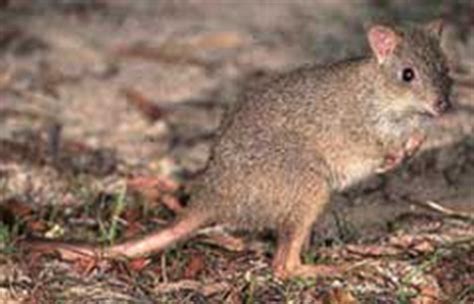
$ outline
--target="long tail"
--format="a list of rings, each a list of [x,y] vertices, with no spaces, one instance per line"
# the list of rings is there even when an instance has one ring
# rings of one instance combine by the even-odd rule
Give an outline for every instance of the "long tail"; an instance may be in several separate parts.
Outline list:
[[[198,213],[187,213],[186,215],[180,218],[169,227],[159,231],[147,235],[140,239],[127,241],[123,243],[104,248],[103,253],[104,257],[111,257],[111,258],[123,256],[131,258],[150,255],[151,254],[162,250],[179,241],[189,237],[208,222],[206,217]]]
[[[116,258],[121,257],[134,258],[149,255],[162,250],[181,240],[188,238],[208,223],[208,217],[198,213],[187,213],[179,218],[170,226],[159,231],[153,232],[139,239],[130,240],[122,243],[106,247],[74,244],[50,241],[31,241],[26,244],[29,250],[37,250],[45,252],[56,252],[60,254],[63,259],[70,260],[87,257],[104,258]]]

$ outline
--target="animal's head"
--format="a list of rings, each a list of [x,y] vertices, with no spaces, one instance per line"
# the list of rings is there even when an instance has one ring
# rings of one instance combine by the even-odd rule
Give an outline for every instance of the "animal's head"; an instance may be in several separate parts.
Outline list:
[[[423,116],[439,116],[452,106],[449,99],[452,83],[448,73],[447,61],[441,49],[440,41],[443,25],[442,20],[437,20],[422,26],[417,26],[400,28],[384,25],[374,25],[369,29],[367,34],[369,43],[382,75],[382,80],[385,93],[392,103],[389,107],[408,113],[419,114]]]

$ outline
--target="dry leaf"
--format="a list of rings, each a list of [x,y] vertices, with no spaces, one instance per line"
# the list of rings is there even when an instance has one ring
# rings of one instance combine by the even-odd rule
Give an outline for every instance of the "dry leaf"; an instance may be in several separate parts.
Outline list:
[[[205,259],[203,255],[197,254],[195,254],[190,257],[190,259],[187,264],[184,273],[184,278],[189,279],[195,278],[205,267]]]
[[[334,288],[329,291],[324,300],[323,303],[328,304],[356,304],[360,302],[352,295],[352,294],[348,289],[340,288]]]
[[[129,260],[128,267],[134,271],[138,272],[142,270],[147,266],[150,264],[151,260],[148,258],[138,258],[130,261]]]

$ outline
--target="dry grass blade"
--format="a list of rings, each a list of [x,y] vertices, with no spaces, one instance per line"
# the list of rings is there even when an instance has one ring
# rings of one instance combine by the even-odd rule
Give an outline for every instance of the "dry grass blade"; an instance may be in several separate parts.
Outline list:
[[[164,283],[160,284],[155,287],[154,291],[158,293],[165,293],[174,292],[182,290],[192,290],[200,293],[205,296],[209,296],[213,294],[227,290],[230,285],[225,282],[219,282],[206,284],[193,280],[183,280],[176,282]]]
[[[465,212],[455,211],[446,207],[443,206],[433,201],[420,201],[410,198],[406,198],[409,202],[438,213],[444,216],[463,220],[474,223],[474,214],[469,213]]]

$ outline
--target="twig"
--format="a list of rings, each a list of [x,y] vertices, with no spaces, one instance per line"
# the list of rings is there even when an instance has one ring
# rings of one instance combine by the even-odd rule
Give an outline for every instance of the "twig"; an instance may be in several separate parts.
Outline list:
[[[469,219],[474,220],[474,215],[466,213],[461,212],[457,212],[440,205],[437,203],[433,201],[426,201],[425,204],[430,208],[436,211],[444,214],[450,216],[457,217],[461,217]]]
[[[160,259],[161,266],[161,270],[162,278],[164,283],[162,284],[167,284],[168,282],[167,270],[166,263],[167,265],[166,258],[166,253],[165,253],[161,255],[161,261]]]
[[[123,88],[122,91],[123,94],[129,103],[138,109],[143,116],[151,122],[164,118],[169,112],[160,107],[147,97],[139,91],[135,89],[131,88]]]
[[[205,296],[209,296],[211,295],[229,288],[228,284],[224,282],[218,282],[214,283],[206,284],[193,280],[183,280],[175,282],[167,283],[162,283],[158,285],[153,290],[158,293],[167,293],[186,289],[196,291],[203,294]]]
[[[420,201],[407,197],[405,197],[409,202],[420,206],[429,209],[445,216],[459,219],[467,221],[474,223],[474,214],[472,214],[464,212],[455,211],[446,207],[443,206],[433,201],[427,200],[429,201]]]

